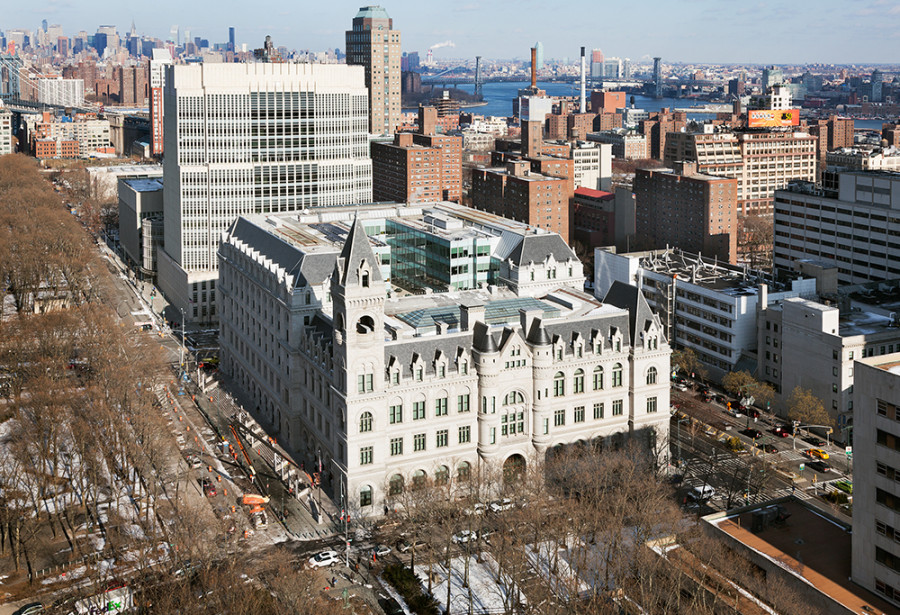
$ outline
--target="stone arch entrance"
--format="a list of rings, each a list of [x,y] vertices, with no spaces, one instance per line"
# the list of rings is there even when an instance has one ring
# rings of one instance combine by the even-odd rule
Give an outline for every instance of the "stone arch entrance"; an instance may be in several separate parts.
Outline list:
[[[503,479],[505,483],[509,484],[518,482],[524,474],[526,469],[526,459],[520,454],[513,454],[504,461],[503,468]]]

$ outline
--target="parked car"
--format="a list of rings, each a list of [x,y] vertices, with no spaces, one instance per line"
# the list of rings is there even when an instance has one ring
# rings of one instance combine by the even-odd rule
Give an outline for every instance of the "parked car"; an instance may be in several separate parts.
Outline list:
[[[779,452],[779,449],[772,444],[766,444],[763,446],[763,450],[767,453],[775,453]]]
[[[15,612],[14,615],[35,615],[44,612],[44,608],[42,602],[33,602],[25,605]]]
[[[777,425],[771,430],[773,434],[782,437],[788,437],[792,435],[793,430],[791,426],[785,425]]]
[[[811,462],[807,464],[807,467],[812,469],[818,472],[825,473],[830,471],[831,467],[827,464],[820,460],[816,460]]]
[[[756,429],[749,428],[741,431],[741,433],[754,440],[763,436],[762,432]]]
[[[817,437],[812,435],[808,435],[804,437],[803,436],[802,440],[816,447],[820,447],[825,445],[824,441]]]
[[[310,567],[317,568],[331,566],[339,562],[339,554],[335,551],[330,550],[321,552],[310,558],[309,563]]]
[[[708,500],[714,496],[716,492],[714,488],[706,483],[692,488],[687,494],[687,498],[695,502],[703,502]]]
[[[486,508],[485,504],[479,502],[475,504],[470,508],[466,508],[463,512],[467,515],[474,515],[472,514],[478,515],[483,514]]]
[[[811,457],[820,459],[825,460],[829,459],[829,454],[822,449],[816,448],[809,448],[811,449],[806,449],[805,454]]]
[[[672,387],[678,390],[683,392],[688,390],[688,386],[685,384],[675,382],[677,383],[673,383]]]
[[[202,467],[202,461],[200,457],[197,453],[193,452],[188,452],[184,454],[184,458],[187,464],[190,468],[195,469]]]
[[[462,531],[452,536],[452,541],[457,544],[465,544],[471,541],[477,540],[478,536],[477,532],[472,530],[462,530]]]
[[[373,547],[373,553],[378,557],[383,557],[391,553],[392,549],[386,545],[380,544]]]
[[[418,550],[427,547],[427,543],[421,540],[416,540],[412,542],[406,540],[402,540],[397,543],[397,548],[400,553],[405,553],[413,549]]]
[[[491,502],[489,506],[489,510],[493,513],[497,513],[511,509],[514,505],[512,501],[508,498],[505,498]]]

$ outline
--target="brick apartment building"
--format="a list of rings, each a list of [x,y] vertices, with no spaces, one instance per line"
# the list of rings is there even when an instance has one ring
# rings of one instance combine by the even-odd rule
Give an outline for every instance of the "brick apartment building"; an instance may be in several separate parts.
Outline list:
[[[558,233],[568,242],[570,234],[570,218],[569,214],[570,180],[564,177],[555,177],[532,171],[532,162],[527,160],[509,161],[503,169],[499,167],[474,169],[472,177],[472,200],[475,208]]]
[[[420,108],[419,133],[396,133],[393,143],[373,142],[371,148],[373,171],[373,198],[377,201],[411,202],[444,201],[460,202],[462,194],[461,172],[462,138],[458,136],[434,134],[436,118],[433,108]]]
[[[793,180],[815,181],[817,173],[817,138],[804,132],[775,130],[762,132],[750,130],[744,131],[721,131],[714,133],[698,133],[676,132],[667,134],[664,162],[670,167],[681,161],[697,161],[697,172],[717,176],[737,179],[737,214],[748,215],[767,215],[773,213],[773,199],[775,190],[784,189]]]
[[[826,166],[827,152],[846,147],[854,147],[854,120],[850,118],[843,118],[836,116],[832,116],[825,120],[816,120],[809,123],[808,128],[809,134],[818,137],[817,150],[817,160],[820,170]]]
[[[389,201],[414,203],[441,200],[441,151],[437,149],[415,144],[411,133],[396,133],[393,143],[372,142],[371,149],[373,180],[373,200],[378,201]]]
[[[641,132],[647,138],[650,157],[659,160],[663,159],[665,150],[667,133],[680,132],[687,126],[687,112],[671,112],[665,107],[659,112],[651,113],[648,119],[641,121],[640,128]]]
[[[659,249],[674,245],[685,251],[711,257],[733,264],[737,264],[737,242],[738,232],[737,209],[737,179],[714,177],[697,172],[697,163],[687,162],[676,162],[673,169],[637,169],[634,181],[636,230],[637,239],[648,243],[646,249]]]

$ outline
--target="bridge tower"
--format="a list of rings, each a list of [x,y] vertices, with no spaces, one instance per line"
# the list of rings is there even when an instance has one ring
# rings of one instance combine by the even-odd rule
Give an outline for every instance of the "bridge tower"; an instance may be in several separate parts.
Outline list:
[[[481,67],[481,56],[476,56],[476,62],[474,82],[474,93],[477,98],[481,100],[483,96],[483,77]]]

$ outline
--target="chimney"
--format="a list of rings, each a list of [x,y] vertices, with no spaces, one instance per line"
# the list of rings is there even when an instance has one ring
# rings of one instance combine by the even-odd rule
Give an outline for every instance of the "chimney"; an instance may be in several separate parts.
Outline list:
[[[532,90],[536,90],[536,74],[537,52],[537,48],[532,46],[531,51],[531,86]]]
[[[485,318],[485,306],[476,304],[470,305],[460,304],[460,331],[471,331],[474,327],[475,323],[480,321],[483,322]]]
[[[585,47],[581,46],[581,51],[580,96],[580,113],[587,113],[586,102],[586,70]]]
[[[519,310],[520,318],[520,322],[524,335],[527,336],[534,320],[543,316],[543,311],[540,309],[525,309],[523,308]]]

